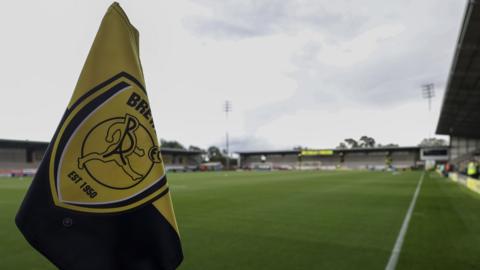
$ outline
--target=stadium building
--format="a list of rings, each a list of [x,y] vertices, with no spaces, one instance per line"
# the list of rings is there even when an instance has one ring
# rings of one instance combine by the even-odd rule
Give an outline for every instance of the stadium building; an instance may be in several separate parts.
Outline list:
[[[4,140],[0,139],[0,175],[23,174],[31,174],[35,172],[48,146],[48,143],[32,141]]]
[[[303,170],[314,169],[331,170],[339,168],[350,169],[370,169],[381,170],[391,166],[398,169],[417,168],[423,166],[430,161],[444,161],[448,159],[448,151],[447,147],[422,148],[423,147],[386,147],[364,148],[342,149],[306,150],[261,151],[248,151],[238,152],[239,156],[239,167],[243,169],[255,169],[259,170],[263,169],[267,170],[274,169],[298,169]]]
[[[460,167],[464,167],[466,162],[474,158],[479,159],[480,155],[480,43],[480,8],[477,1],[469,1],[462,26],[449,76],[436,133],[442,135],[449,135],[450,139],[450,161],[454,164]]]
[[[0,139],[0,175],[31,175],[35,173],[49,145],[47,142],[11,140]],[[162,147],[161,152],[164,164],[166,169],[172,171],[180,171],[197,170],[202,160],[202,152],[179,149],[163,148]]]

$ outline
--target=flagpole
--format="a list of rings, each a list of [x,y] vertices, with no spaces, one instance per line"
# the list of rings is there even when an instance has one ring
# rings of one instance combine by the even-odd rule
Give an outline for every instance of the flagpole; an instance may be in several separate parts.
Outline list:
[[[435,96],[435,87],[434,83],[427,83],[429,84],[424,84],[420,87],[422,87],[422,94],[423,98],[428,100],[428,103],[429,115],[431,118],[431,108],[432,100]],[[429,137],[433,138],[434,136],[433,131],[429,130]]]
[[[230,168],[230,160],[229,141],[228,122],[229,111],[230,113],[232,109],[231,101],[227,100],[226,100],[224,104],[224,109],[226,120],[226,161],[226,170],[229,170]]]

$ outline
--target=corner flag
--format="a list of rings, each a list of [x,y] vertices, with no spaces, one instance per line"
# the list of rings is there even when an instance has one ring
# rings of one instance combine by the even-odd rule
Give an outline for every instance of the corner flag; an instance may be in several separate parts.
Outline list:
[[[143,73],[139,57],[138,31],[131,25],[125,13],[118,4],[114,3],[110,7],[103,19],[70,101],[20,209],[16,217],[16,224],[30,244],[61,269],[72,270],[108,270],[131,269],[139,270],[162,269],[175,269],[183,259],[178,231],[150,106],[145,88]]]

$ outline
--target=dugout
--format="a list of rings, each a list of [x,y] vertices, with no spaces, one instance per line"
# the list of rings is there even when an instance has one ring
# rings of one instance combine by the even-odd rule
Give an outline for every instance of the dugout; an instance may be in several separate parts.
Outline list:
[[[476,1],[468,1],[462,26],[460,32],[450,72],[439,118],[436,133],[440,135],[448,135],[450,138],[450,154],[449,158],[452,163],[458,166],[462,166],[470,159],[475,158],[479,159],[480,153],[480,53],[479,49],[480,43],[480,3]]]

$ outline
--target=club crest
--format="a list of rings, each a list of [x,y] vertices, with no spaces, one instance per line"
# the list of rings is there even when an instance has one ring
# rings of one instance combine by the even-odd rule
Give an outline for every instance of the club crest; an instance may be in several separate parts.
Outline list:
[[[104,213],[125,211],[142,205],[163,196],[168,190],[164,173],[164,169],[157,140],[147,96],[142,85],[126,73],[121,73],[90,91],[71,104],[64,117],[54,139],[50,161],[50,183],[54,200],[57,206],[84,212]]]

